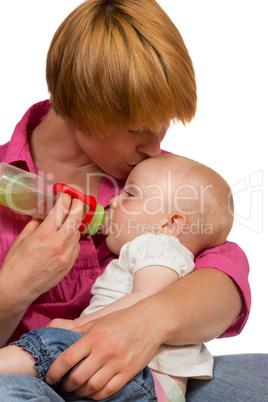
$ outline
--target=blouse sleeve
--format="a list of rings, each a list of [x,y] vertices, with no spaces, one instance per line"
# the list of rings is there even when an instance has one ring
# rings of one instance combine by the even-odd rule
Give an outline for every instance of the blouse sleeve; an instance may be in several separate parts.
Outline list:
[[[239,288],[244,299],[244,307],[242,312],[225,332],[219,337],[229,337],[237,335],[242,331],[248,319],[251,305],[251,296],[250,287],[248,279],[249,271],[249,266],[247,258],[244,252],[237,244],[226,241],[224,244],[210,249],[205,250],[198,255],[195,260],[195,270],[203,268],[215,268],[225,273],[232,278]]]

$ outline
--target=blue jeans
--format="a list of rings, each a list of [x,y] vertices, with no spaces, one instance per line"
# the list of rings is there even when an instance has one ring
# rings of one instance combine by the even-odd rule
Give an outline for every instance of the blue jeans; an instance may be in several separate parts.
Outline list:
[[[45,382],[46,373],[59,354],[81,338],[81,334],[65,329],[47,327],[39,330],[33,330],[23,336],[17,341],[13,343],[22,346],[22,348],[30,352],[36,359],[35,368],[36,366],[39,375],[39,379],[27,376],[17,375],[0,375],[0,400],[13,402],[24,401],[51,401],[55,402],[70,401],[89,401],[89,399],[77,396],[76,394],[64,391],[61,385],[61,380],[50,388]],[[154,381],[150,369],[147,367],[137,375],[115,394],[110,397],[103,400],[109,402],[120,402],[133,401],[138,402],[157,401],[154,386]]]
[[[198,380],[189,380],[186,398],[186,402],[268,402],[268,354],[246,354],[244,355],[217,356],[214,359],[214,375],[213,379],[208,381]],[[64,395],[61,397],[50,387],[44,382],[36,378],[17,374],[9,374],[5,375],[0,375],[0,396],[2,401],[7,402],[29,401],[36,402],[61,402],[65,400],[70,401],[76,399],[65,399]],[[126,392],[126,394],[121,401],[133,401],[131,394]],[[117,393],[112,401],[120,401],[120,399],[116,399]],[[76,400],[81,401],[86,399],[81,398]]]
[[[189,380],[187,389],[186,400],[188,402],[262,402],[268,402],[268,354],[242,354],[240,355],[234,355],[218,356],[214,357],[214,370],[213,379],[208,381],[200,380]]]

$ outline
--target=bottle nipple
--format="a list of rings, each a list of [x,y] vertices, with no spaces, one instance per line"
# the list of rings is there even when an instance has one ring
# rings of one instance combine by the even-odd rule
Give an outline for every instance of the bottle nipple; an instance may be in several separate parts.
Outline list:
[[[97,204],[95,212],[93,217],[89,224],[83,233],[86,234],[95,235],[98,231],[102,231],[108,226],[109,222],[109,211],[105,211],[103,206],[99,204]]]

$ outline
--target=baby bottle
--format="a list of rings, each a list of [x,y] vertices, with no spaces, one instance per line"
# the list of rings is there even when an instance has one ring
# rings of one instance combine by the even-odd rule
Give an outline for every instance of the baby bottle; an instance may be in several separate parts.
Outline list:
[[[99,230],[103,230],[108,224],[109,217],[107,211],[105,212],[103,206],[97,203],[95,198],[84,194],[67,185],[60,183],[55,183],[40,176],[28,172],[5,163],[0,163],[0,204],[18,212],[39,218],[44,219],[55,203],[58,197],[59,193],[64,192],[83,201],[88,206],[88,210],[84,219],[79,229],[81,233],[94,235]]]

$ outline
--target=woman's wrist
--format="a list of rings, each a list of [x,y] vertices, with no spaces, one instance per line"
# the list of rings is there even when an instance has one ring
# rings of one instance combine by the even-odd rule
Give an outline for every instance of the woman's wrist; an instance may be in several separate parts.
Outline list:
[[[1,267],[0,272],[0,310],[3,315],[7,314],[7,317],[11,317],[13,318],[17,316],[22,316],[25,312],[31,303],[31,301],[24,297],[24,292],[22,296],[20,291],[16,287],[14,283],[16,279],[12,278],[6,277],[5,273],[3,272]]]
[[[11,298],[7,291],[3,291],[3,285],[2,288],[0,282],[0,329],[1,327],[0,336],[0,347],[3,347],[15,330],[23,316],[26,310],[22,308],[22,304],[21,304],[16,296],[12,297]]]

